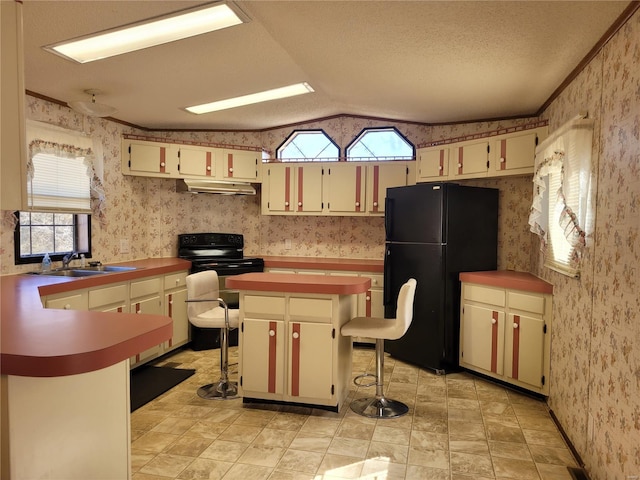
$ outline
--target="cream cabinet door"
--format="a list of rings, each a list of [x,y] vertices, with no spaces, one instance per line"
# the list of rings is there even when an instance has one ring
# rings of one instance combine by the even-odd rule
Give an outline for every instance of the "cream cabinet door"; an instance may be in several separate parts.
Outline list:
[[[123,143],[129,156],[128,165],[129,170],[133,173],[170,173],[167,164],[170,147],[166,144],[150,142],[146,143],[125,140]]]
[[[229,181],[233,180],[248,181],[257,181],[259,177],[259,170],[262,160],[262,156],[260,152],[237,150],[223,150],[222,160],[223,164],[223,178]]]
[[[402,186],[407,186],[407,171],[408,167],[405,163],[389,162],[387,164],[373,165],[367,166],[367,212],[374,214],[384,214],[386,193],[387,188]]]
[[[504,348],[505,312],[468,304],[464,304],[463,309],[461,331],[462,343],[460,347],[461,360],[465,363],[489,372],[502,375],[504,368]]]
[[[492,144],[491,153],[491,157],[493,161],[493,175],[511,175],[517,173],[533,173],[535,157],[535,150],[537,143],[537,134],[534,130],[533,132],[522,132],[521,134],[506,136],[494,140]]]
[[[187,293],[187,289],[180,289],[169,293],[165,293],[165,314],[173,319],[173,334],[171,338],[168,342],[167,349],[169,350],[186,343],[189,339],[189,324],[186,305]]]
[[[533,386],[539,389],[543,386],[544,366],[544,354],[545,350],[544,339],[545,335],[544,330],[545,326],[543,319],[532,316],[509,313],[506,327],[505,358],[506,367],[505,372],[506,376]]]
[[[450,149],[448,145],[443,146],[439,146],[423,148],[417,151],[418,177],[418,181],[437,181],[446,180],[449,174],[449,161]]]
[[[295,211],[301,213],[321,213],[323,210],[323,165],[310,165],[297,165],[295,172],[295,187],[296,185]]]
[[[352,165],[344,163],[342,164],[334,164],[327,168],[327,174],[325,178],[327,182],[327,207],[329,212],[338,213],[363,213],[366,211],[365,204],[365,178],[366,166],[360,165]]]
[[[282,213],[294,211],[293,201],[294,195],[294,184],[295,168],[293,165],[281,164],[270,164],[266,169],[265,184],[267,207],[268,212],[275,212]]]
[[[206,149],[191,147],[180,147],[178,154],[178,171],[180,176],[191,176],[212,177],[216,177],[216,151],[213,149]]]
[[[275,396],[281,398],[284,393],[284,374],[285,330],[284,321],[278,320],[268,320],[245,318],[243,321],[241,337],[242,341],[241,376],[241,386],[245,395],[250,397],[253,392]]]
[[[288,349],[289,353],[288,364],[288,394],[294,402],[297,397],[330,400],[334,394],[333,369],[333,328],[331,324],[300,322],[290,322],[288,334],[289,342]]]
[[[450,179],[467,178],[477,178],[487,176],[488,171],[489,151],[489,143],[487,139],[480,141],[476,141],[464,142],[451,147],[450,156]]]

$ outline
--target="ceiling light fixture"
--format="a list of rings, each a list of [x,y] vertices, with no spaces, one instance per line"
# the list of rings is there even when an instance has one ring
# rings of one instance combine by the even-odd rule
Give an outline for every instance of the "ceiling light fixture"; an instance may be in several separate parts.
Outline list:
[[[101,103],[96,103],[95,96],[103,93],[99,90],[95,89],[89,89],[84,92],[92,96],[91,101],[76,101],[68,102],[67,105],[74,110],[83,114],[94,117],[107,117],[112,115],[118,111],[115,108]]]
[[[202,114],[258,103],[295,96],[308,93],[313,93],[314,89],[308,83],[305,82],[296,84],[247,95],[222,100],[190,107],[186,107],[187,111],[197,114]]]
[[[86,63],[202,34],[247,22],[249,18],[237,9],[233,9],[228,3],[217,2],[185,10],[112,29],[43,47],[46,50],[78,63]]]

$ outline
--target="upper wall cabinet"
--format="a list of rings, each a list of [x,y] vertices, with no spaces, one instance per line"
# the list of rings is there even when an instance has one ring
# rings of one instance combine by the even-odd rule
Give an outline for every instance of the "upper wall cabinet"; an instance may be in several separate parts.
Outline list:
[[[260,169],[262,161],[261,152],[232,150],[226,149],[222,153],[222,158],[225,166],[223,176],[224,180],[237,180],[255,182],[260,181]]]
[[[190,145],[132,139],[124,138],[122,142],[121,153],[123,174],[130,175],[167,178],[193,178],[257,183],[261,181],[261,153],[256,151],[249,151]]]
[[[22,25],[22,3],[13,1],[1,1],[0,5],[1,9],[0,17],[1,21],[1,66],[0,70],[1,76],[0,84],[2,104],[0,126],[0,195],[0,209],[5,210],[20,210],[26,207],[26,164],[27,152],[25,129],[23,48]]]
[[[423,182],[453,180],[533,173],[534,166],[536,145],[547,136],[548,128],[544,126],[526,130],[448,144],[422,148],[417,150],[417,158],[418,166],[416,178],[418,182]]]
[[[413,174],[413,162],[346,162],[300,163],[288,162],[268,164],[264,165],[262,196],[262,213],[273,215],[323,215],[346,216],[384,216],[384,207],[387,188],[407,185],[409,177]]]

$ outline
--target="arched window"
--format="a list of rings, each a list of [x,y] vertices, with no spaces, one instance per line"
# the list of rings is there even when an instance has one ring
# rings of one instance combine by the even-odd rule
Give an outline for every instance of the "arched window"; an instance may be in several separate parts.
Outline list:
[[[277,148],[276,153],[277,158],[283,162],[306,161],[335,161],[339,159],[340,154],[340,150],[336,143],[322,130],[301,130],[292,132],[286,140]]]
[[[347,161],[369,161],[392,160],[412,160],[415,156],[415,147],[394,127],[383,127],[379,128],[368,128],[363,130],[347,147],[346,151]]]

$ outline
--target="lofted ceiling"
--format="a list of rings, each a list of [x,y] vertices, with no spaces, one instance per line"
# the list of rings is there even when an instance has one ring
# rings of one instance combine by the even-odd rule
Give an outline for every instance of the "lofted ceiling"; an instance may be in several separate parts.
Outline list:
[[[24,0],[25,83],[28,91],[63,102],[90,99],[84,89],[101,89],[97,101],[118,108],[115,119],[149,129],[241,129],[258,130],[341,114],[347,114],[426,123],[440,123],[534,115],[593,48],[630,3],[624,1],[235,1],[250,19],[249,23],[172,43],[81,65],[42,50],[43,46],[205,3],[189,1],[92,1]],[[306,81],[316,93],[201,115],[187,113],[185,107]]]

